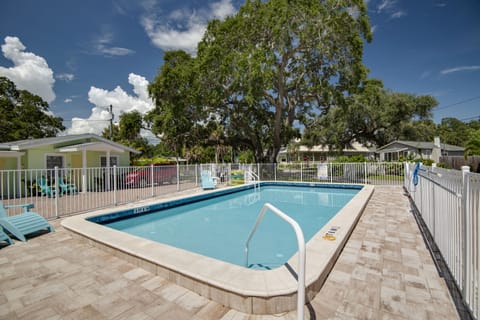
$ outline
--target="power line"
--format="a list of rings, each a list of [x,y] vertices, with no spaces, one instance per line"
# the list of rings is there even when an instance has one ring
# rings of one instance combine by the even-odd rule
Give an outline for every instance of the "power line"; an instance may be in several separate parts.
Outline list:
[[[480,96],[476,96],[476,97],[471,98],[461,101],[455,103],[440,107],[436,108],[436,111],[441,110],[455,106],[461,104],[472,101],[479,99],[480,99]]]
[[[459,119],[462,121],[474,120],[476,119],[480,120],[480,115],[476,116],[475,116],[467,118]]]

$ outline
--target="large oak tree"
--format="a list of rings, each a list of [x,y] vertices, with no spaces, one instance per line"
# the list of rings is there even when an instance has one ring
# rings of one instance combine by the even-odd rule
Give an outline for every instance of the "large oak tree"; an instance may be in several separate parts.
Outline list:
[[[247,0],[237,13],[223,21],[214,20],[210,22],[203,39],[198,48],[198,57],[189,59],[178,54],[173,64],[169,56],[165,55],[165,64],[149,90],[156,103],[157,127],[163,138],[169,140],[182,140],[188,127],[196,124],[197,119],[192,115],[193,106],[204,111],[203,116],[213,117],[225,131],[225,136],[229,144],[239,148],[245,147],[253,150],[256,162],[274,162],[281,146],[286,144],[294,137],[299,135],[298,125],[340,103],[346,96],[355,91],[361,81],[365,78],[367,71],[362,62],[363,41],[371,39],[369,23],[364,2],[357,0],[299,0],[295,1],[281,0]],[[170,77],[171,73],[177,73],[177,78]]]

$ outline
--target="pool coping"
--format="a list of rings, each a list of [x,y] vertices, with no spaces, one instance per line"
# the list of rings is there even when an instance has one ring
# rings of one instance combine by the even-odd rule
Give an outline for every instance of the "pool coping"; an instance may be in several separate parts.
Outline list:
[[[114,208],[104,209],[64,219],[61,224],[66,229],[93,245],[101,248],[134,264],[152,272],[205,297],[242,312],[254,314],[272,314],[295,310],[297,295],[297,282],[289,269],[297,270],[298,257],[296,253],[288,262],[290,269],[285,266],[268,271],[248,269],[188,251],[121,232],[87,220],[89,218],[113,212],[143,207],[146,203],[135,203]],[[320,289],[359,219],[374,190],[372,185],[363,185],[362,189],[322,228],[306,243],[306,301],[311,300]],[[333,226],[341,227],[335,231],[335,241],[327,240],[322,237]],[[164,201],[182,201],[185,196]],[[227,188],[223,190],[239,190],[242,186]],[[218,190],[201,193],[203,197]],[[338,184],[326,184],[333,187]]]

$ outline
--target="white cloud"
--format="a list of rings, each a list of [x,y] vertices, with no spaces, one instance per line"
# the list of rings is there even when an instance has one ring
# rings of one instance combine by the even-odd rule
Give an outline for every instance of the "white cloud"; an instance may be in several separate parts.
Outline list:
[[[130,72],[128,79],[129,83],[133,86],[134,96],[130,95],[119,86],[111,91],[91,86],[88,93],[89,101],[95,106],[92,110],[91,114],[88,119],[76,118],[72,118],[72,127],[66,131],[69,134],[92,133],[100,134],[108,126],[111,116],[109,112],[109,106],[113,105],[114,122],[118,122],[121,114],[126,112],[139,111],[142,115],[154,108],[153,101],[149,98],[147,89],[148,85],[148,81],[143,77]]]
[[[383,0],[377,7],[377,12],[380,13],[384,11],[387,11],[392,9],[396,3],[396,0]]]
[[[398,9],[397,2],[397,0],[382,0],[377,6],[377,13],[385,13],[389,14],[392,19],[400,18],[407,15],[407,12],[404,10]]]
[[[111,46],[111,44],[113,41],[113,33],[104,31],[99,37],[94,40],[94,48],[98,54],[110,57],[113,56],[121,56],[133,54],[135,53],[135,51],[127,48]]]
[[[68,98],[64,100],[64,103],[71,103],[73,100],[69,98]]]
[[[391,14],[391,18],[400,18],[407,15],[405,11],[401,10],[399,10]]]
[[[55,95],[53,88],[55,81],[52,71],[44,58],[29,52],[25,52],[26,47],[22,43],[18,37],[12,37],[8,36],[4,38],[5,44],[2,45],[2,50],[4,57],[12,61],[15,66],[7,68],[5,67],[0,67],[0,75],[7,77],[16,84],[17,88],[28,91],[37,95],[50,104],[55,99]]]
[[[480,70],[480,65],[475,65],[473,66],[463,66],[446,69],[445,69],[439,72],[443,75],[444,75],[457,72],[468,71],[475,71]]]
[[[75,77],[74,74],[64,73],[62,74],[56,74],[55,77],[56,78],[63,81],[68,82],[72,81]]]
[[[147,12],[141,19],[141,23],[152,42],[155,46],[164,50],[181,49],[195,55],[197,45],[201,40],[206,29],[209,20],[214,19],[218,19],[222,20],[236,12],[231,0],[221,0],[209,4],[208,8],[203,8],[199,10],[185,9],[176,10],[169,14],[168,17],[158,16],[152,13],[159,11],[154,9],[156,3],[151,1],[144,4]]]

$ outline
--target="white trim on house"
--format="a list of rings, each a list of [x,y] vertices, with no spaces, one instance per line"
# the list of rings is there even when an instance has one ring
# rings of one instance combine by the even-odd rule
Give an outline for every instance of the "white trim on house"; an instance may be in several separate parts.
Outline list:
[[[112,144],[107,144],[103,142],[93,142],[89,143],[86,143],[69,146],[56,149],[60,152],[68,152],[89,151],[95,151],[106,152],[106,151],[122,153],[126,150],[125,149],[114,146],[110,145]]]

